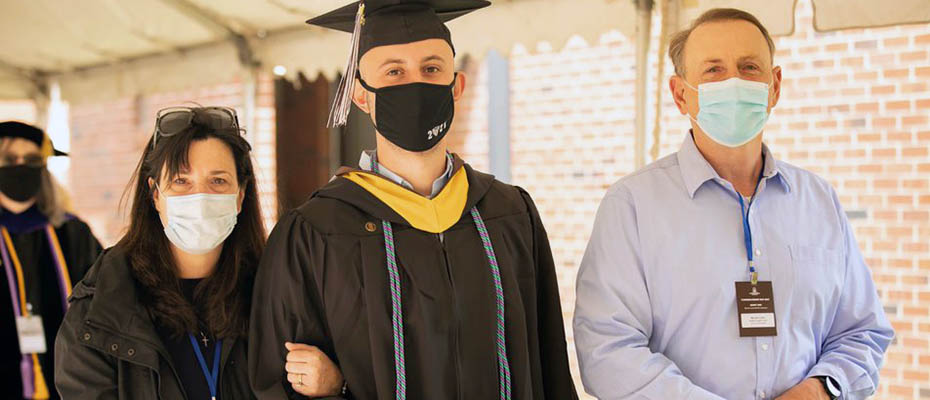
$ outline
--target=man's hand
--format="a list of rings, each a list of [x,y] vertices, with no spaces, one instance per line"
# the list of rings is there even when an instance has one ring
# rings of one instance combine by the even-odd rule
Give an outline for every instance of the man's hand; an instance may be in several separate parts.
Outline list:
[[[287,378],[296,392],[311,398],[317,397],[336,396],[340,394],[344,381],[341,371],[319,348],[309,345],[289,342],[284,344],[288,351],[286,364]]]
[[[830,398],[821,381],[815,378],[808,378],[803,381],[777,398],[775,400],[829,400]]]

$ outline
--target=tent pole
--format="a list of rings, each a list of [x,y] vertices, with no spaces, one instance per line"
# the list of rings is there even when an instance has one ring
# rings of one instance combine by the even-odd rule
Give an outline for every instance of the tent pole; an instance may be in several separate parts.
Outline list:
[[[646,141],[646,118],[648,71],[648,58],[651,36],[652,11],[654,4],[653,0],[635,0],[637,11],[636,65],[635,108],[636,113],[635,122],[635,137],[634,141],[635,161],[635,169],[641,168],[645,165]]]

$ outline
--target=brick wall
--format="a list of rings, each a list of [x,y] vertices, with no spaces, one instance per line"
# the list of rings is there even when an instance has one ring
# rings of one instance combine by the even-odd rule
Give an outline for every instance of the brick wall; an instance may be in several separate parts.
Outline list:
[[[205,106],[228,106],[236,109],[241,123],[245,125],[243,84],[239,81],[175,92],[119,99],[101,103],[75,105],[71,107],[71,190],[77,214],[87,221],[104,246],[113,245],[124,234],[126,206],[122,209],[120,201],[142,153],[142,149],[152,135],[156,112],[161,108],[195,102]],[[273,85],[270,77],[262,76],[258,84],[258,95],[256,101],[255,126],[245,135],[253,147],[253,163],[257,171],[260,199],[267,227],[273,226],[276,207],[274,163],[274,102]]]
[[[798,1],[795,34],[777,39],[776,63],[784,68],[782,97],[766,129],[766,140],[778,157],[824,176],[836,187],[844,207],[851,212],[858,242],[872,270],[887,312],[899,335],[887,355],[877,399],[930,399],[930,175],[930,24],[825,33],[813,32],[810,2]],[[612,31],[591,44],[577,37],[558,50],[543,42],[530,49],[518,45],[511,54],[511,106],[512,166],[514,182],[533,193],[550,236],[559,276],[566,326],[570,326],[574,300],[574,281],[598,205],[607,187],[633,169],[635,52],[634,39]],[[487,143],[485,100],[469,102],[462,106],[485,120],[457,117],[458,151],[473,164],[487,165],[487,151],[459,143],[472,143],[472,135]],[[667,93],[666,84],[672,69],[668,62],[662,80],[662,121],[660,157],[677,150],[689,125],[687,117],[681,117]],[[655,91],[656,56],[653,51],[650,90]],[[572,363],[577,377],[571,330],[568,334]],[[650,131],[654,114],[655,96],[653,92],[649,111]],[[470,75],[483,75],[484,64],[477,64]],[[655,37],[651,48],[659,45]]]
[[[888,316],[897,332],[897,338],[887,355],[878,398],[930,398],[930,222],[930,84],[930,24],[821,34],[812,31],[810,8],[806,5],[800,9],[797,34],[778,40],[776,60],[785,69],[782,99],[768,127],[767,136],[773,150],[782,158],[827,178],[837,190],[843,205],[850,214],[859,245],[871,268]]]

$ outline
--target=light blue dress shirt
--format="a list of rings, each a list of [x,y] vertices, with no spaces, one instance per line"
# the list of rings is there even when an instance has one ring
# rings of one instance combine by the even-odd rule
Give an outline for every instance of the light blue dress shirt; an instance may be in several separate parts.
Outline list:
[[[410,190],[414,190],[413,186],[401,176],[390,170],[377,161],[377,154],[375,150],[366,150],[361,153],[359,164],[359,168],[366,171],[372,171],[373,163],[377,163],[379,174],[404,187]],[[432,183],[430,196],[426,197],[431,199],[437,196],[442,190],[446,184],[451,179],[453,172],[453,164],[452,157],[446,157],[446,168],[443,173]]]
[[[875,391],[883,355],[894,336],[873,283],[834,190],[826,181],[809,172],[777,160],[765,146],[763,176],[749,212],[758,280],[773,281],[777,337],[739,337],[734,282],[749,280],[739,195],[730,183],[720,177],[687,136],[680,150],[618,181],[608,191],[599,208],[577,280],[577,299],[574,317],[574,334],[585,391],[601,399],[756,399],[777,397],[809,376],[830,376],[840,385],[844,399],[862,399]]]

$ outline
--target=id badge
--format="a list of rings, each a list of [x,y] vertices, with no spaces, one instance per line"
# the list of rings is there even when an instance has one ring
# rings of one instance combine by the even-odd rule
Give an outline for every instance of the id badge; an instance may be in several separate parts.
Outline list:
[[[739,328],[740,337],[758,337],[777,336],[776,318],[773,295],[772,281],[759,281],[755,286],[750,282],[736,282],[736,292]]]
[[[42,320],[40,316],[32,315],[27,317],[17,316],[16,321],[20,350],[22,354],[42,354],[47,351],[46,342]]]

